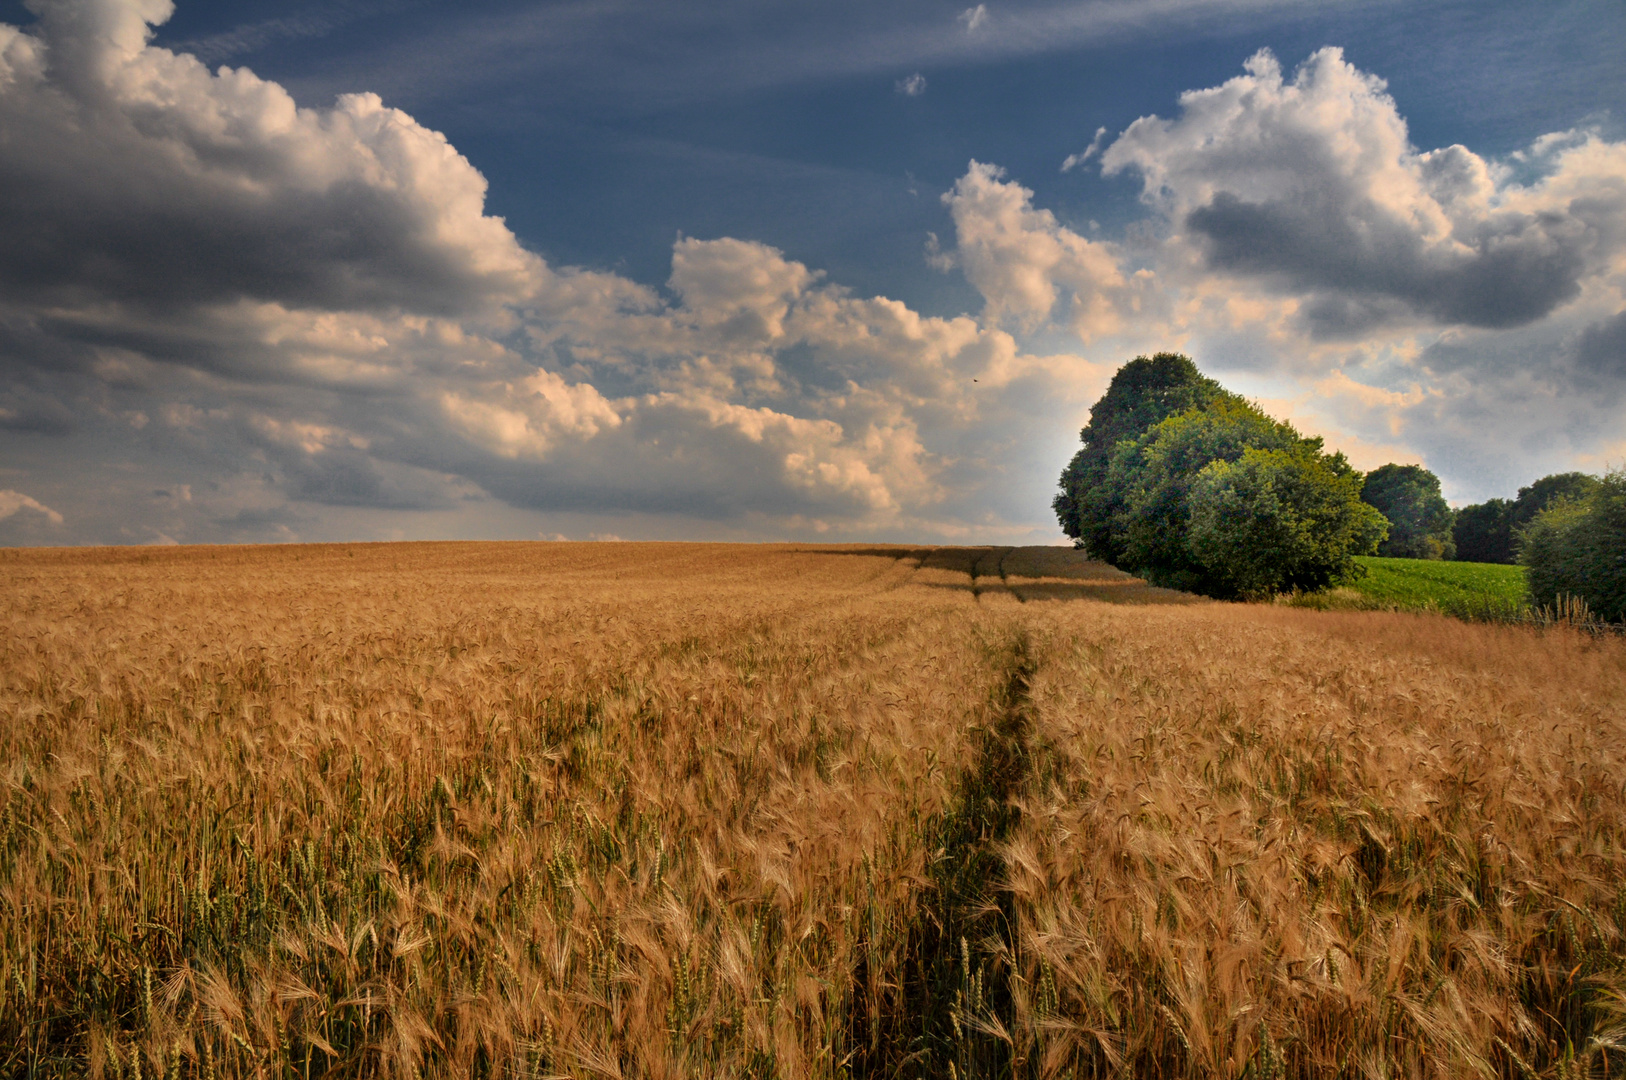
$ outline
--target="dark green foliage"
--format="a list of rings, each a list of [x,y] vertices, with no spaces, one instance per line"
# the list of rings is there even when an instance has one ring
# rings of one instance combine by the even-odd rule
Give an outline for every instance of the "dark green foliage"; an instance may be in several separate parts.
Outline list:
[[[1199,472],[1191,494],[1190,550],[1209,571],[1217,593],[1251,597],[1267,596],[1286,589],[1311,592],[1352,574],[1355,553],[1371,551],[1383,537],[1386,525],[1382,515],[1359,499],[1362,478],[1340,455],[1325,456],[1308,439],[1288,449],[1247,449],[1237,462],[1215,461]]]
[[[1389,557],[1428,559],[1455,559],[1455,546],[1452,535],[1453,513],[1441,494],[1439,478],[1422,466],[1388,464],[1368,474],[1361,496],[1364,501],[1381,512],[1390,523],[1388,537],[1379,547],[1378,554]]]
[[[1235,395],[1224,394],[1207,408],[1196,408],[1161,421],[1133,442],[1119,443],[1106,481],[1122,508],[1113,520],[1123,564],[1160,585],[1208,593],[1205,582],[1219,582],[1206,563],[1189,547],[1190,495],[1199,473],[1213,461],[1238,461],[1249,448],[1286,449],[1302,441],[1289,425],[1278,423]]]
[[[1123,509],[1106,481],[1114,450],[1120,442],[1135,439],[1162,420],[1195,407],[1204,406],[1226,395],[1217,382],[1200,374],[1188,356],[1160,352],[1152,357],[1137,357],[1118,370],[1104,396],[1092,408],[1090,421],[1080,433],[1083,445],[1060,476],[1061,491],[1052,503],[1064,533],[1096,558],[1117,564],[1124,557],[1113,528],[1113,517]]]
[[[1504,499],[1494,498],[1484,503],[1467,506],[1457,511],[1452,534],[1456,550],[1455,559],[1465,562],[1511,564],[1516,560],[1511,526],[1514,503]]]
[[[1611,622],[1626,621],[1626,472],[1615,472],[1600,480],[1592,479],[1591,490],[1582,499],[1558,496],[1521,533],[1520,560],[1525,567],[1532,603],[1539,606],[1557,606],[1562,597],[1583,599],[1595,617]]]
[[[1353,570],[1353,555],[1369,552],[1388,528],[1381,515],[1360,502],[1361,478],[1340,455],[1325,455],[1320,439],[1309,439],[1198,373],[1189,359],[1169,353],[1126,364],[1093,411],[1083,447],[1063,475],[1063,495],[1055,503],[1064,528],[1093,555],[1162,585],[1222,597],[1261,596],[1288,589],[1319,589]]]
[[[1511,512],[1510,525],[1514,535],[1530,523],[1543,511],[1560,499],[1584,500],[1600,486],[1598,477],[1578,472],[1548,475],[1519,490]]]
[[[1458,510],[1452,534],[1457,549],[1455,558],[1463,561],[1510,564],[1517,562],[1519,532],[1558,499],[1584,500],[1599,485],[1598,478],[1584,473],[1570,472],[1546,476],[1519,490],[1516,500],[1493,499]]]

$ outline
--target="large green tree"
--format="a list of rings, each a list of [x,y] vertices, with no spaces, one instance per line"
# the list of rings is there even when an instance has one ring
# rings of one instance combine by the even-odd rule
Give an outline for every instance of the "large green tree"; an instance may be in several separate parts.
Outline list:
[[[1217,382],[1200,374],[1188,356],[1172,353],[1136,357],[1117,371],[1103,397],[1093,406],[1089,423],[1080,432],[1083,445],[1060,475],[1061,490],[1052,503],[1064,532],[1094,557],[1115,564],[1124,557],[1113,522],[1123,508],[1106,482],[1114,451],[1120,442],[1136,439],[1158,422],[1194,407],[1204,406],[1227,395]]]
[[[1093,555],[1161,584],[1221,597],[1261,596],[1288,589],[1319,589],[1351,571],[1355,554],[1369,553],[1387,529],[1383,516],[1360,501],[1361,477],[1340,454],[1326,455],[1320,439],[1308,438],[1197,372],[1188,357],[1160,354],[1124,365],[1095,409],[1083,434],[1085,446],[1067,467],[1055,505],[1064,529]]]
[[[1457,511],[1452,533],[1457,559],[1470,562],[1509,564],[1515,561],[1514,540],[1511,527],[1513,503],[1507,499],[1493,498],[1483,503],[1466,506]]]
[[[1519,490],[1516,500],[1493,498],[1484,503],[1467,506],[1458,511],[1452,534],[1456,547],[1456,558],[1466,561],[1512,564],[1517,560],[1520,533],[1542,512],[1559,499],[1584,501],[1600,483],[1597,477],[1578,472],[1548,475]]]
[[[1520,551],[1532,603],[1544,606],[1556,605],[1563,596],[1583,599],[1596,617],[1609,621],[1626,621],[1626,472],[1615,472],[1598,481],[1595,477],[1582,498],[1560,496],[1549,503],[1523,530]]]
[[[1420,559],[1451,559],[1455,557],[1455,545],[1452,535],[1453,513],[1441,494],[1439,478],[1419,465],[1387,464],[1367,475],[1361,497],[1385,516],[1390,525],[1387,538],[1379,547],[1378,553],[1385,556]]]
[[[1212,594],[1251,597],[1267,596],[1287,589],[1315,591],[1354,572],[1354,554],[1372,551],[1384,536],[1387,524],[1382,515],[1359,498],[1363,478],[1340,454],[1324,455],[1307,440],[1285,449],[1247,449],[1237,461],[1214,461],[1198,473],[1190,494],[1189,550],[1207,570]]]
[[[1287,425],[1277,422],[1236,395],[1224,394],[1203,408],[1192,408],[1159,422],[1134,440],[1118,444],[1105,484],[1119,508],[1113,523],[1122,564],[1162,585],[1202,592],[1211,575],[1205,562],[1189,547],[1190,494],[1198,474],[1212,462],[1239,460],[1248,448],[1287,449],[1300,441],[1299,434]]]
[[[1543,511],[1561,499],[1584,501],[1602,484],[1598,477],[1580,471],[1546,475],[1526,487],[1520,488],[1511,510],[1511,527],[1515,535],[1527,526]]]

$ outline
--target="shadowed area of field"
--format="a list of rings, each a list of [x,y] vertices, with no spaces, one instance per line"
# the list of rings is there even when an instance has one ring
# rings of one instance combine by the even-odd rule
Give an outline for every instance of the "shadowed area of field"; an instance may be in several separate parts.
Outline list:
[[[912,583],[937,588],[966,590],[976,597],[992,594],[1008,595],[1023,603],[1034,600],[1089,600],[1110,603],[1153,604],[1184,604],[1205,602],[1201,597],[1153,586],[1114,567],[1091,560],[1075,549],[1049,546],[1015,547],[982,547],[831,546],[797,549],[826,555],[868,558],[889,558],[913,563],[914,568],[933,572]],[[946,579],[941,574],[964,575],[962,580]]]
[[[1468,624],[1436,616],[1224,604],[1154,588],[1066,548],[662,544],[430,543],[0,552],[0,1076],[663,1077],[1231,1077],[1620,1075],[1626,1063],[1626,642],[1566,630]]]

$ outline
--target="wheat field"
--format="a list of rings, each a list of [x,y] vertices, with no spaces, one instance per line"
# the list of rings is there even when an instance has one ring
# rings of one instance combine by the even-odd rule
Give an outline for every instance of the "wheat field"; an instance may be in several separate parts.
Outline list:
[[[1057,549],[584,544],[397,544],[247,548],[0,551],[0,1075],[121,1077],[1251,1077],[1576,1077],[1626,1074],[1626,647],[1565,629],[1472,625],[1432,616],[1194,602]]]

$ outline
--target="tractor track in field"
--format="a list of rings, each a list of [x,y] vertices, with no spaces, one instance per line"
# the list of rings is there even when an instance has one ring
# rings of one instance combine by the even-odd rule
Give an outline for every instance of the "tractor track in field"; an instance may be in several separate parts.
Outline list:
[[[1000,587],[1005,589],[1019,601],[1025,603],[1027,598],[1010,585],[1005,567],[1006,560],[1015,549],[1011,547],[988,548],[972,560],[969,573],[973,598],[980,603],[984,592],[988,587],[978,583],[979,579],[998,578]],[[982,568],[997,552],[997,559],[991,573],[983,572]]]
[[[990,712],[974,729],[975,756],[960,776],[952,803],[934,824],[938,853],[929,870],[931,882],[910,932],[892,1007],[874,1012],[860,1008],[849,1017],[850,1076],[855,1077],[1012,1075],[1011,1047],[991,1033],[1011,1028],[1015,1004],[1007,990],[1013,919],[1001,846],[1021,823],[1020,795],[1031,787],[1038,752],[1030,684],[1039,666],[1027,630],[1019,631],[1006,642]]]

